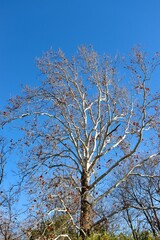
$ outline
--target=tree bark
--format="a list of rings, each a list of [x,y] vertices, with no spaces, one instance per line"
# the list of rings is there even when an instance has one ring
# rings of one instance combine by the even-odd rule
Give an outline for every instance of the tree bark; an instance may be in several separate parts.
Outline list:
[[[92,219],[91,215],[92,209],[91,205],[89,201],[90,195],[88,189],[88,178],[87,173],[83,171],[81,179],[81,184],[82,188],[81,193],[81,207],[80,224],[81,230],[80,234],[83,240],[85,239],[85,237],[90,235],[90,232],[92,224]]]

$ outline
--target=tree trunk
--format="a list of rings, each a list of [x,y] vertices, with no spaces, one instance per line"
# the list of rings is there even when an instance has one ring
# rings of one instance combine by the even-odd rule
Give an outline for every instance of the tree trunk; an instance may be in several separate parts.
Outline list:
[[[90,203],[89,200],[90,196],[88,190],[88,177],[86,173],[87,172],[83,172],[82,174],[81,181],[82,190],[81,191],[81,209],[80,222],[81,232],[80,234],[83,240],[85,239],[85,236],[89,236],[91,228],[92,222],[91,212],[92,208]]]

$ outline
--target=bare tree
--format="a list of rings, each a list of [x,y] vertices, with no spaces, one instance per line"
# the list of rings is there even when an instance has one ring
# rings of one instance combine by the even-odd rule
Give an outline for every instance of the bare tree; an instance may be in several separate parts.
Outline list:
[[[1,190],[0,207],[0,239],[4,240],[8,240],[19,239],[20,236],[22,236],[19,220],[18,218],[20,217],[20,210],[18,211],[17,207],[16,209],[16,205],[18,202],[18,196],[17,191],[16,193],[13,186],[7,189]]]
[[[11,239],[10,223],[11,211],[11,202],[9,201],[8,200],[7,196],[3,188],[3,181],[5,181],[5,169],[7,157],[8,149],[6,149],[6,142],[4,138],[2,136],[0,139],[0,188],[1,186],[0,195],[0,235],[1,239],[7,240]],[[8,212],[10,212],[10,217],[8,216]]]
[[[70,178],[71,189],[70,198],[78,200],[72,196],[79,196],[78,204],[79,210],[76,215],[79,219],[79,223],[74,223],[80,230],[83,239],[89,234],[93,226],[97,223],[103,221],[96,211],[96,206],[135,171],[146,162],[159,157],[158,143],[159,134],[156,133],[159,123],[159,103],[160,95],[152,90],[151,78],[153,72],[160,62],[159,54],[157,52],[150,61],[147,56],[138,50],[134,50],[129,62],[123,68],[117,58],[112,59],[107,56],[100,56],[91,48],[81,47],[76,55],[69,60],[65,56],[61,50],[55,52],[51,50],[46,53],[42,58],[37,60],[38,66],[42,74],[42,83],[34,88],[26,87],[22,95],[10,99],[10,102],[6,110],[1,112],[1,126],[4,127],[7,123],[18,124],[21,131],[21,138],[17,143],[22,144],[21,152],[23,153],[23,159],[20,160],[21,176],[36,184],[40,182],[43,187],[49,179],[53,179],[57,181],[57,188],[58,194],[68,208],[64,209],[70,214],[71,218],[76,216],[70,205],[69,200],[65,201],[66,192],[65,195],[61,186],[62,182],[66,184],[66,188],[69,192],[68,182]],[[115,178],[115,173],[124,163],[129,167],[127,172],[119,178]],[[143,149],[146,153],[145,158],[138,159],[139,152]],[[55,188],[49,188],[51,197],[54,197]],[[152,145],[152,151],[147,153],[147,146]],[[150,139],[154,135],[154,142]],[[53,210],[58,208],[52,205]]]
[[[140,232],[145,231],[151,231],[155,239],[158,235],[160,230],[160,196],[159,198],[160,190],[159,192],[160,184],[160,161],[157,160],[151,161],[147,163],[142,167],[137,172],[132,174],[120,187],[116,193],[117,204],[123,208],[123,212],[122,216],[126,221],[132,232],[134,239],[139,239]]]
[[[4,177],[4,173],[6,162],[6,157],[8,150],[6,150],[6,143],[4,138],[2,137],[0,137],[0,184],[1,186]]]

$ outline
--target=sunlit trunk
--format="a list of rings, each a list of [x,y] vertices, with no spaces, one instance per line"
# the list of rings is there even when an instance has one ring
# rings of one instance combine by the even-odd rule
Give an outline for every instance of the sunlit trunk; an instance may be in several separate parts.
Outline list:
[[[92,223],[92,219],[91,215],[92,209],[91,205],[89,201],[90,201],[90,196],[88,190],[88,177],[86,173],[84,172],[82,173],[81,182],[82,187],[81,194],[81,214],[80,219],[81,235],[82,239],[85,239],[85,233],[87,237],[88,236],[89,236],[91,228]]]

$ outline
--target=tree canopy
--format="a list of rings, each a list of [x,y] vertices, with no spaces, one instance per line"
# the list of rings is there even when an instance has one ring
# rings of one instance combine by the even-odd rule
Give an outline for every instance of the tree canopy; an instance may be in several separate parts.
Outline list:
[[[34,207],[31,208],[31,215],[41,216],[43,219],[64,214],[68,216],[67,220],[81,235],[84,240],[98,225],[103,224],[107,226],[109,217],[117,213],[117,209],[110,204],[110,194],[132,175],[141,174],[140,170],[145,163],[152,162],[158,166],[160,153],[159,144],[159,138],[160,94],[152,89],[152,77],[155,70],[160,63],[160,56],[157,52],[151,59],[138,49],[133,49],[132,53],[128,59],[122,59],[117,56],[113,58],[106,55],[101,56],[90,47],[81,46],[73,57],[67,58],[61,50],[56,51],[50,50],[37,60],[37,65],[41,72],[41,82],[35,87],[25,86],[22,95],[11,98],[5,110],[1,111],[0,123],[4,130],[7,124],[14,124],[21,132],[20,138],[16,141],[12,140],[12,147],[18,149],[22,156],[19,162],[19,174],[25,185],[26,190],[33,196]],[[101,207],[109,209],[103,212]],[[125,206],[118,211],[124,210]]]

